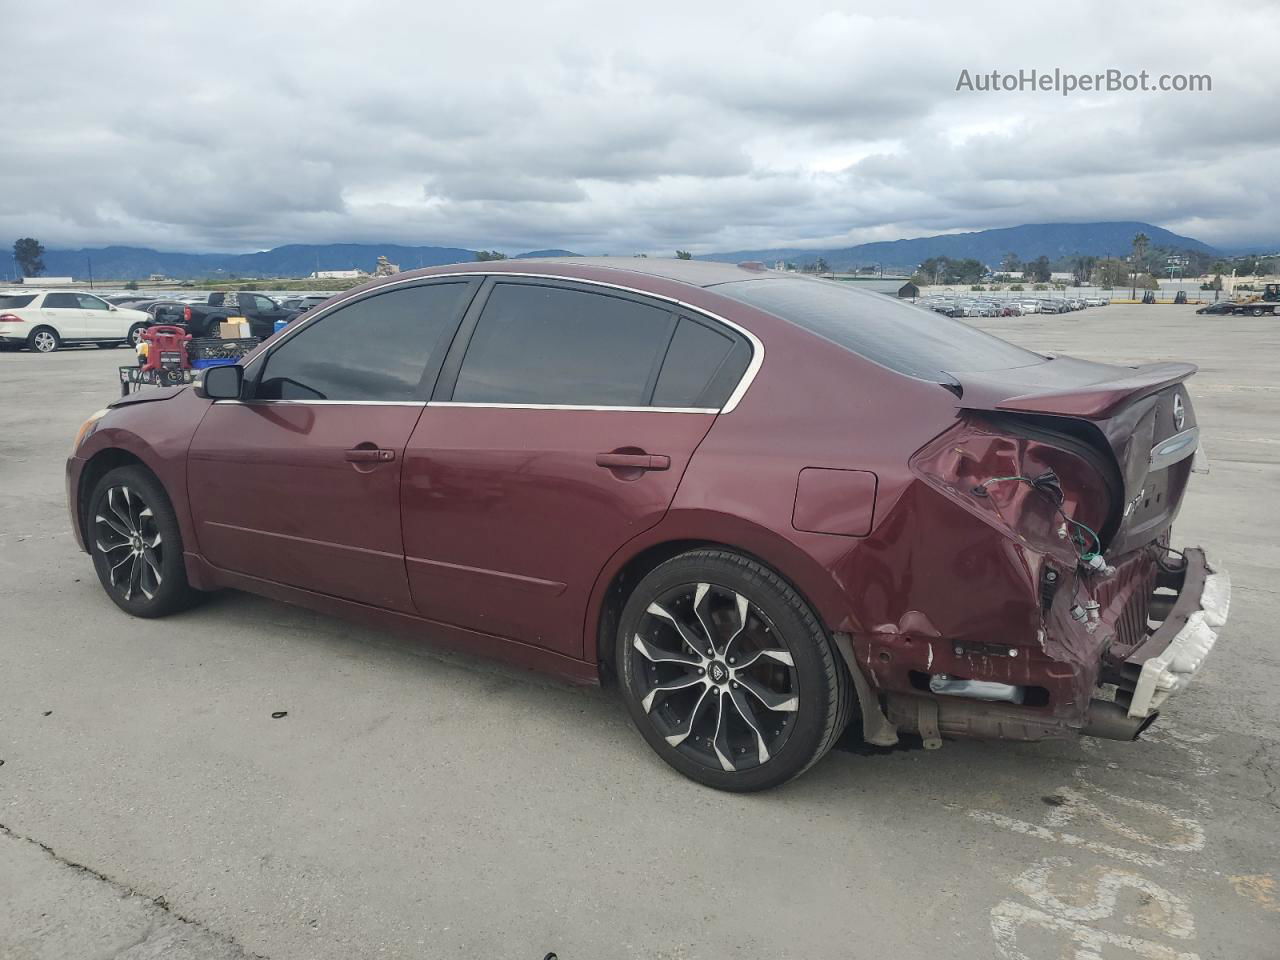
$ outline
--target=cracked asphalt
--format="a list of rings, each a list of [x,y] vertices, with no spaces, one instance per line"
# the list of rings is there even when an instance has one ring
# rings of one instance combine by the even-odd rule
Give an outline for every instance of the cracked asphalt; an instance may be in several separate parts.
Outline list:
[[[525,958],[693,960],[724,957],[1056,960],[1063,957],[1280,959],[1280,664],[1274,633],[1280,610],[1280,323],[1266,318],[1196,318],[1191,307],[1115,306],[1066,315],[974,321],[1033,348],[1127,362],[1188,358],[1202,365],[1191,386],[1213,471],[1195,478],[1174,534],[1176,544],[1201,544],[1232,573],[1231,619],[1205,670],[1142,741],[1027,745],[948,742],[941,751],[873,751],[848,741],[797,782],[763,796],[724,796],[685,781],[652,756],[609,691],[576,688],[246,595],[227,593],[167,621],[132,621],[106,599],[68,531],[61,466],[79,421],[115,396],[120,350],[0,355],[0,959],[105,958]]]

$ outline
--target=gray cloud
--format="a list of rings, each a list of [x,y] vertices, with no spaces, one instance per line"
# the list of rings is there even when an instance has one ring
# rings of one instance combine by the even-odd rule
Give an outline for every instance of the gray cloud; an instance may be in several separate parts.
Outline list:
[[[1157,15],[1092,0],[1071,8],[979,2],[950,9],[916,0],[896,4],[834,3],[797,17],[775,2],[603,5],[567,0],[457,8],[398,2],[323,11],[302,0],[109,6],[52,0],[6,11],[6,82],[0,86],[0,236],[34,234],[51,246],[123,242],[164,248],[242,250],[288,242],[385,241],[523,249],[552,246],[613,253],[854,242],[1056,219],[1145,219],[1216,242],[1275,242],[1280,126],[1266,114],[1280,81],[1249,64],[1267,56],[1280,36],[1272,4],[1242,0],[1219,5],[1214,17],[1231,25],[1231,44],[1204,43],[1204,7],[1172,0]],[[1084,95],[956,93],[959,70],[1078,70],[1212,73],[1213,93]]]

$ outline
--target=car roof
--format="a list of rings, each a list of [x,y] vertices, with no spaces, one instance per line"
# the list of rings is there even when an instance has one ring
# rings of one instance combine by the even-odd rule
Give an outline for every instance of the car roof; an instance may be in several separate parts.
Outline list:
[[[531,273],[575,279],[579,274],[615,274],[619,283],[641,276],[687,284],[696,287],[710,287],[724,283],[768,276],[777,277],[795,277],[795,274],[768,270],[761,265],[746,266],[709,261],[638,257],[543,257],[452,264],[406,271],[388,278],[380,278],[362,289],[371,289],[388,281],[394,282],[421,276],[436,276],[449,273]]]

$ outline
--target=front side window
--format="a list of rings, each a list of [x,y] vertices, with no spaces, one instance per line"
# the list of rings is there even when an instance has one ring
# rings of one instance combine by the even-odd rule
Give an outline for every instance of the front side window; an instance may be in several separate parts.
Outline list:
[[[423,399],[418,388],[429,363],[441,358],[472,288],[467,282],[452,282],[391,290],[336,309],[291,337],[268,355],[254,396],[258,399],[409,402]]]
[[[109,305],[103,300],[95,296],[83,294],[76,294],[81,309],[96,310],[110,310]]]
[[[254,299],[257,312],[274,312],[277,308],[275,302],[261,296],[255,296]]]
[[[70,293],[49,293],[45,298],[43,306],[47,309],[81,309],[77,295]]]
[[[654,377],[670,337],[673,318],[668,310],[624,298],[574,289],[533,284],[499,283],[493,288],[469,344],[459,372],[452,398],[455,402],[597,406],[645,406],[649,401]]]

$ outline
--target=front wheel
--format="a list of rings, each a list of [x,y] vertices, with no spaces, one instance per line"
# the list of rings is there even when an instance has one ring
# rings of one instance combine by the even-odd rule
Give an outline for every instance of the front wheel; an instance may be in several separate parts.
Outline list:
[[[142,334],[148,326],[143,323],[139,323],[134,325],[129,329],[126,340],[130,346],[136,349],[141,340]]]
[[[199,596],[188,584],[184,565],[182,539],[173,507],[159,481],[143,466],[125,466],[110,471],[99,480],[89,498],[86,526],[92,559],[102,587],[117,606],[135,616],[149,618],[164,616],[190,606]]]
[[[855,695],[848,675],[815,613],[786,581],[758,562],[724,550],[704,549],[683,554],[655,568],[636,586],[620,618],[616,655],[623,696],[639,731],[665,762],[692,779],[718,789],[743,792],[770,788],[799,775],[825,755],[847,725]]]

